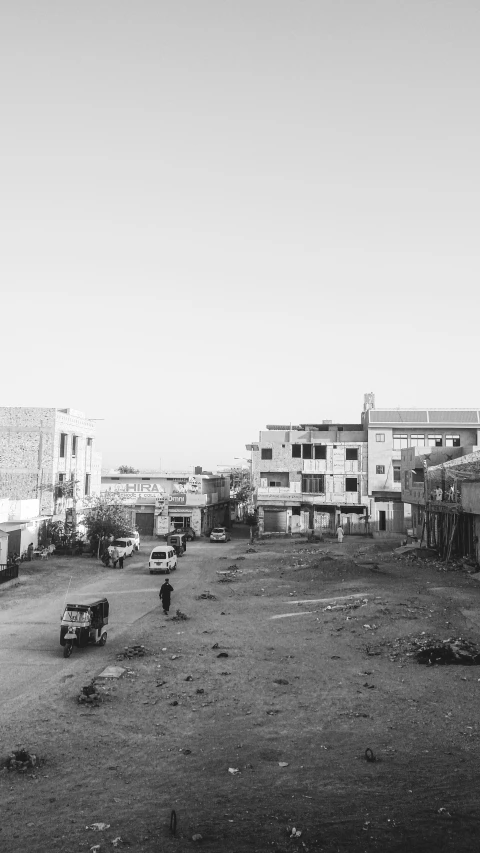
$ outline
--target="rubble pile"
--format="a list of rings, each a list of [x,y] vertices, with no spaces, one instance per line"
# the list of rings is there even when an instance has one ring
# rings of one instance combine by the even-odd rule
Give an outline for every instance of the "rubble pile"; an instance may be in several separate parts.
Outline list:
[[[392,662],[396,662],[403,657],[415,658],[418,663],[430,666],[438,664],[480,665],[480,652],[475,644],[460,637],[441,640],[423,633],[420,637],[396,638],[392,643],[388,642],[381,644],[390,647],[389,658]],[[377,650],[377,654],[382,653]]]
[[[210,600],[217,600],[215,595],[212,594],[208,591],[206,591],[198,596],[197,595],[197,600],[203,600],[201,599]]]
[[[418,663],[429,665],[440,664],[480,665],[480,653],[476,645],[461,638],[450,638],[435,645],[428,645],[414,653]]]
[[[7,760],[5,766],[8,771],[26,772],[27,770],[37,766],[39,762],[37,757],[35,754],[31,754],[23,747],[17,750],[12,751]]]
[[[88,685],[83,687],[77,699],[80,704],[84,703],[91,704],[98,703],[102,701],[102,696],[98,691],[96,686],[93,681]]]
[[[148,651],[144,645],[137,644],[129,647],[125,647],[124,652],[117,654],[116,659],[119,660],[136,657],[143,657]]]
[[[177,621],[186,620],[188,619],[187,615],[182,612],[181,610],[177,609],[175,615],[172,619],[172,621]]]

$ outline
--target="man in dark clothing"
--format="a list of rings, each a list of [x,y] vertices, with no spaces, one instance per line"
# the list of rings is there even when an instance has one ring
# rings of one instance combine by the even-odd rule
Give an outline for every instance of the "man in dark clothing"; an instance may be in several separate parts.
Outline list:
[[[160,589],[159,596],[160,597],[165,615],[168,615],[170,604],[171,593],[174,591],[172,586],[170,584],[167,578],[162,585]]]
[[[119,568],[122,569],[123,569],[124,565],[124,553],[120,553],[118,561],[119,563]]]

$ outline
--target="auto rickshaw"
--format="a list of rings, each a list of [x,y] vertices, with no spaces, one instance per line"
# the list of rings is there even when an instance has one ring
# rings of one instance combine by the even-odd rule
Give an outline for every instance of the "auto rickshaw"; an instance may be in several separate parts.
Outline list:
[[[104,646],[107,640],[107,631],[103,629],[108,624],[109,604],[108,599],[104,598],[93,602],[79,604],[67,603],[61,620],[60,643],[63,648],[64,658],[70,657],[74,644],[81,648],[89,644]]]
[[[186,549],[186,538],[185,534],[181,533],[173,533],[168,535],[167,539],[167,543],[171,545],[174,549],[178,557],[182,557]]]

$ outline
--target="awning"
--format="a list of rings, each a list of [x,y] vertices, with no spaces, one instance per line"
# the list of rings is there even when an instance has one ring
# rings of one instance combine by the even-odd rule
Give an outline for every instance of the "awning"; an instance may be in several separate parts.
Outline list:
[[[24,529],[28,522],[29,521],[17,521],[15,522],[8,522],[0,523],[0,532],[7,533],[7,534],[13,531],[20,529]]]

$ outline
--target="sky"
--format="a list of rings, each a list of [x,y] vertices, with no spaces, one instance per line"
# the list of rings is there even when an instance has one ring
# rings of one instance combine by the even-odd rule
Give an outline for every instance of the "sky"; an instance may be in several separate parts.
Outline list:
[[[127,463],[141,468],[212,469],[249,455],[245,447],[268,423],[359,422],[365,392],[374,391],[377,406],[480,406],[478,363],[480,173],[479,168],[480,8],[476,0],[128,0],[15,0],[0,11],[0,250],[2,405],[72,407],[97,420],[97,444],[107,468]]]

